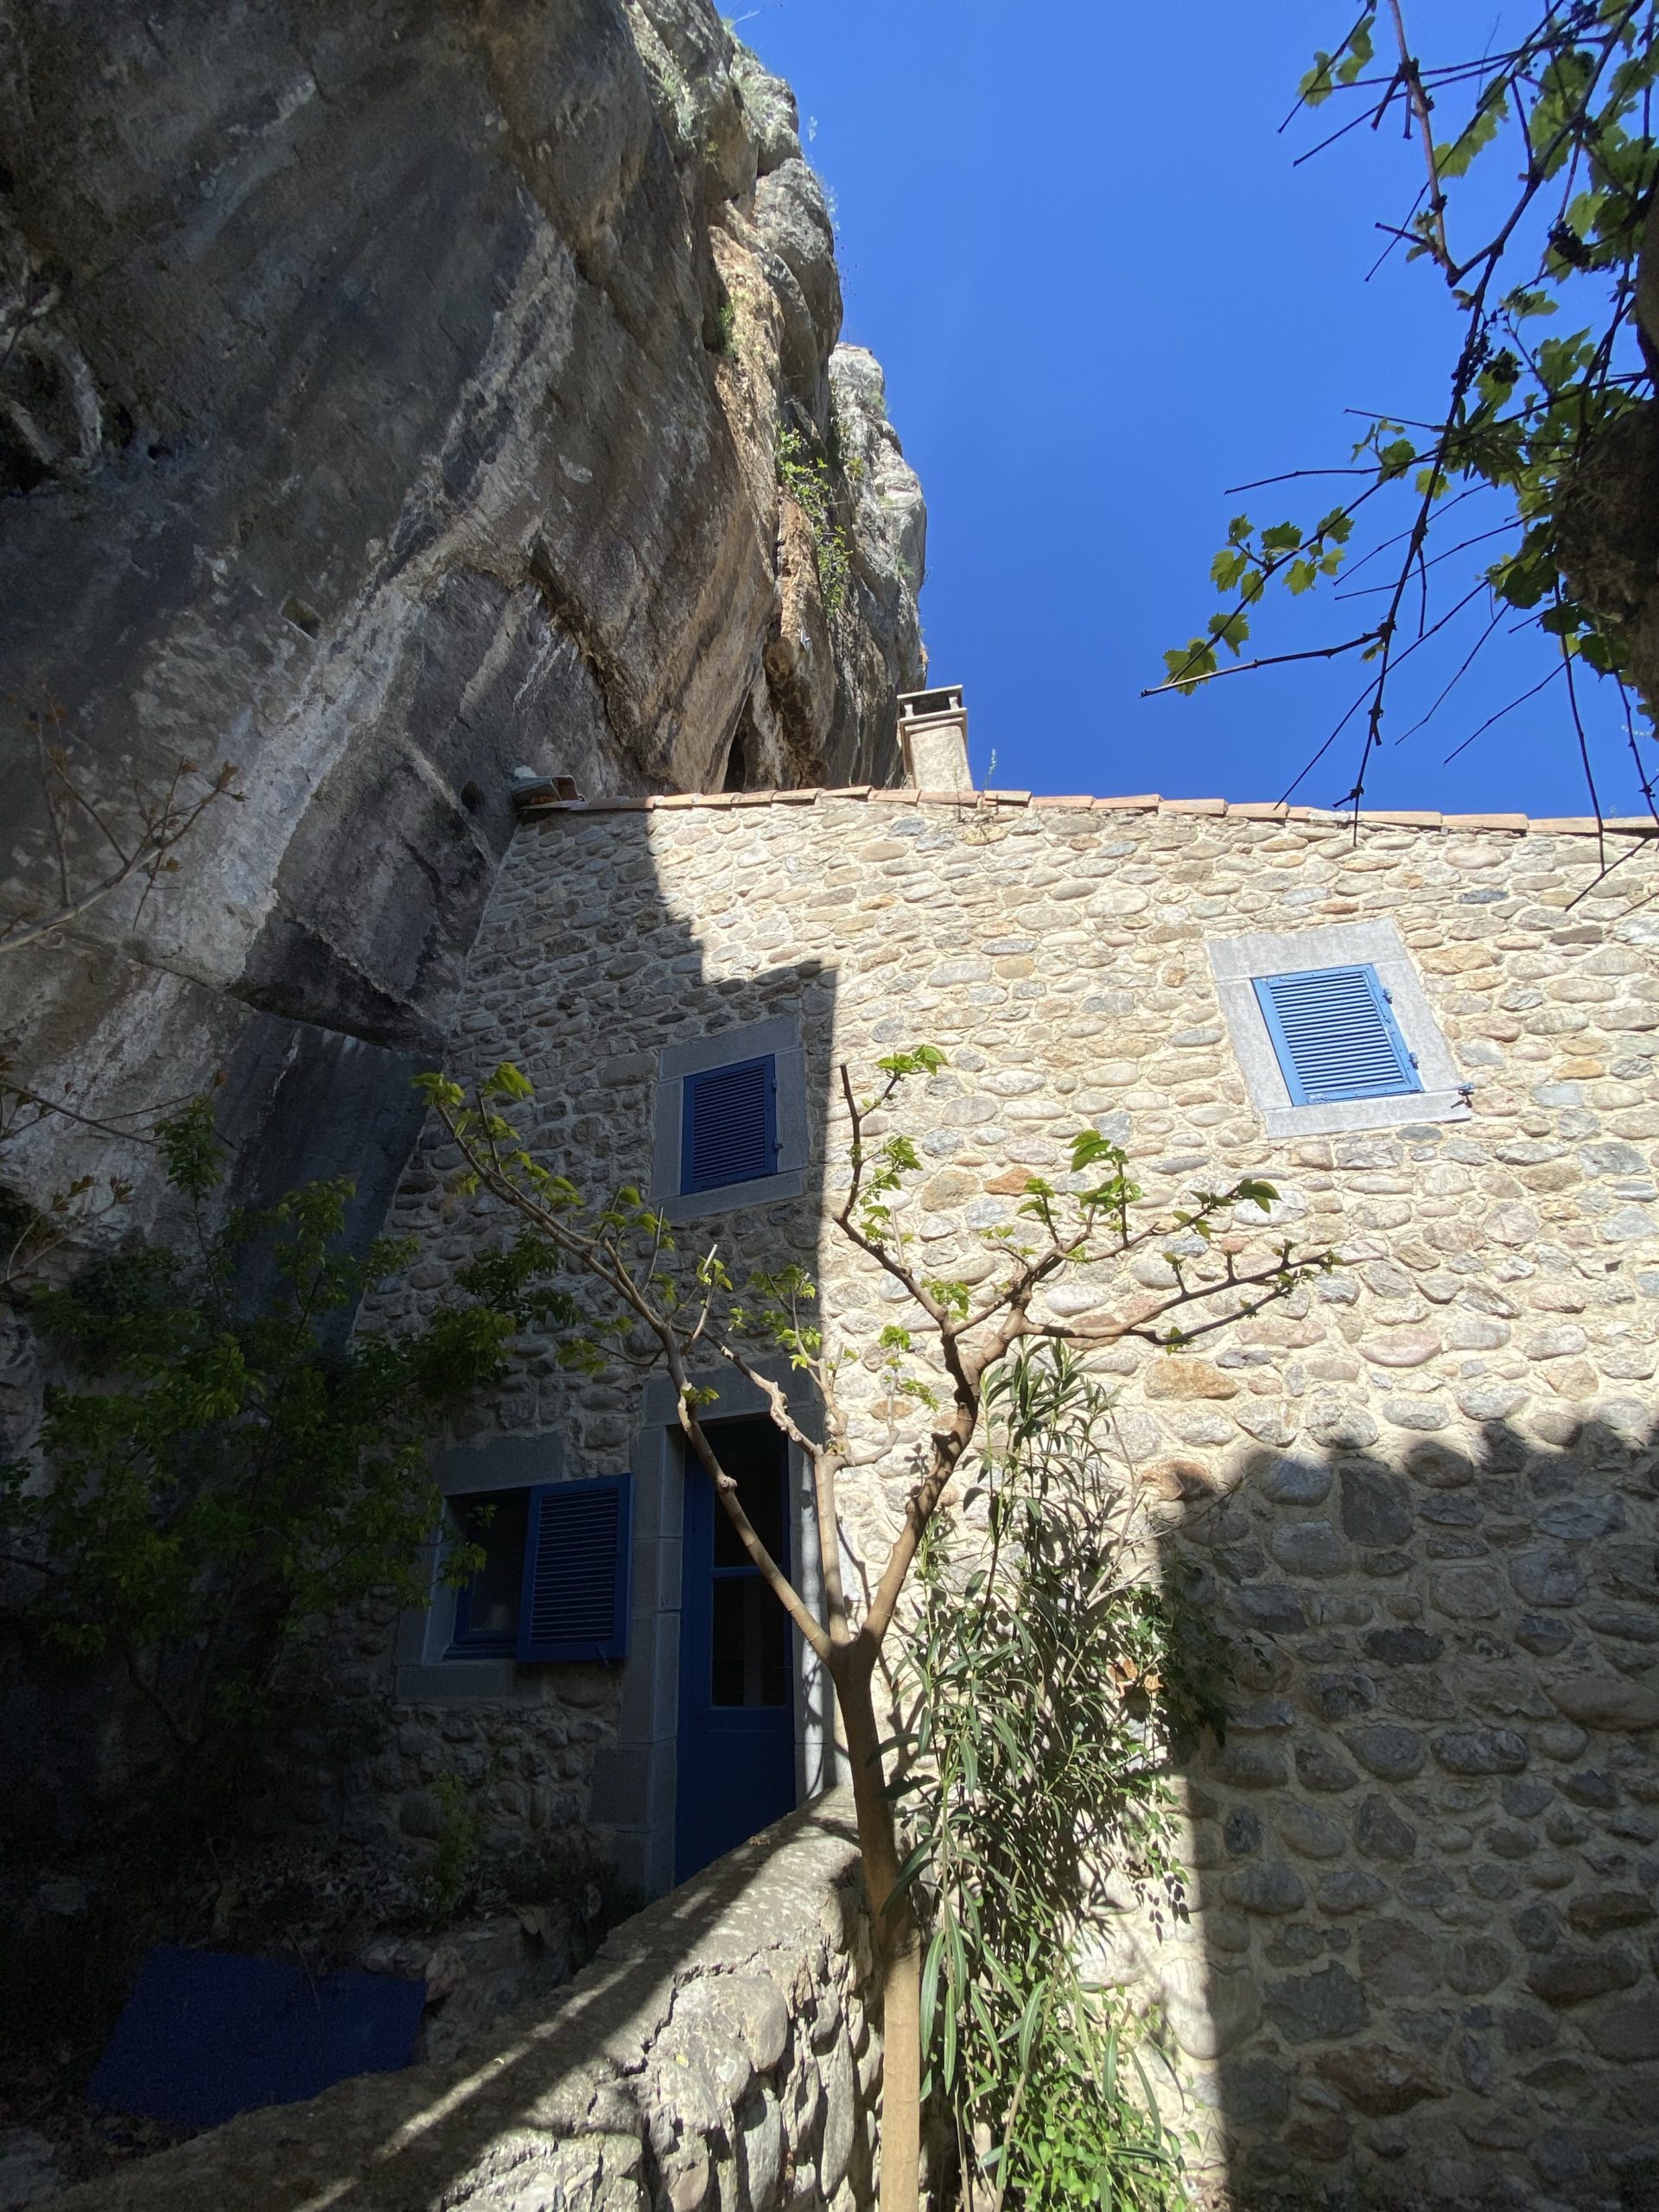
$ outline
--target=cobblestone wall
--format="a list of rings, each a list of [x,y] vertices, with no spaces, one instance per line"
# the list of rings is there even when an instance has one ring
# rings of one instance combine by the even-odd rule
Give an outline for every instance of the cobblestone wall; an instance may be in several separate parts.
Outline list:
[[[925,1173],[908,1221],[944,1273],[985,1267],[976,1232],[1008,1218],[1025,1173],[1063,1167],[1065,1135],[1089,1121],[1128,1145],[1152,1205],[1253,1173],[1281,1186],[1274,1229],[1340,1249],[1352,1265],[1196,1357],[1123,1345],[1096,1361],[1121,1387],[1119,1431],[1155,1495],[1166,1557],[1188,1563],[1236,1643],[1240,1679],[1230,1733],[1186,1778],[1195,1911],[1161,1942],[1125,1922],[1099,1968],[1159,2002],[1211,2179],[1236,2186],[1361,2176],[1389,2201],[1598,2202],[1659,2152],[1659,2005],[1653,1981],[1659,1829],[1654,1590],[1655,1140],[1659,1137],[1659,931],[1644,855],[1599,881],[1584,826],[1374,817],[1360,826],[1304,812],[1141,801],[946,804],[889,792],[556,809],[519,832],[474,953],[457,1056],[463,1070],[513,1058],[537,1084],[536,1141],[581,1181],[645,1173],[658,1048],[780,1012],[799,1016],[814,1105],[813,1172],[798,1203],[721,1217],[734,1267],[793,1248],[819,1268],[843,1340],[866,1353],[890,1313],[879,1282],[820,1230],[820,1190],[839,1183],[846,1135],[831,1107],[833,1065],[929,1040],[950,1059],[918,1102]],[[1379,920],[1396,925],[1471,1101],[1452,1118],[1270,1141],[1220,1018],[1205,940]],[[500,1401],[504,1427],[562,1432],[570,1472],[615,1464],[640,1417],[624,1384],[575,1383],[533,1361]],[[442,1152],[407,1179],[391,1225],[427,1243],[418,1305],[490,1224],[444,1193]],[[867,1559],[883,1548],[906,1487],[900,1464],[875,1467],[845,1504],[849,1541]],[[1056,1293],[1056,1310],[1089,1311],[1115,1292],[1109,1276]],[[849,1389],[875,1434],[874,1357]],[[1147,1290],[1170,1279],[1154,1258],[1136,1271]]]
[[[51,2199],[55,2212],[525,2212],[548,2205],[569,2212],[849,2212],[868,2202],[879,2113],[880,2045],[869,2013],[871,1950],[849,1803],[822,1799],[613,1932],[594,1961],[550,2005],[501,2027],[456,2063],[351,2080],[308,2103],[251,2113],[185,2145]]]

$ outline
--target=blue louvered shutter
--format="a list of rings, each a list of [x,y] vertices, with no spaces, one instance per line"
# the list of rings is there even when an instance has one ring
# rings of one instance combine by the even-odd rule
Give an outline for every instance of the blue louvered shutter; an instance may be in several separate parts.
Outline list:
[[[630,1585],[632,1477],[624,1475],[539,1485],[531,1491],[516,1659],[529,1662],[621,1660],[626,1656]]]
[[[776,1061],[767,1055],[685,1076],[683,1079],[681,1193],[694,1193],[769,1177],[777,1172]]]
[[[1415,1093],[1423,1090],[1415,1062],[1397,1025],[1389,998],[1373,967],[1365,964],[1256,978],[1253,985],[1293,1103],[1300,1105]]]

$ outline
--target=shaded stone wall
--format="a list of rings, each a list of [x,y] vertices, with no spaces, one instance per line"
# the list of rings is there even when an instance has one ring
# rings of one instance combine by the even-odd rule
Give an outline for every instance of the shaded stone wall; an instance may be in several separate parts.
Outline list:
[[[1097,1972],[1156,2003],[1215,2186],[1361,2177],[1390,2199],[1596,2200],[1647,2141],[1659,2074],[1653,1953],[1659,1834],[1654,1579],[1655,1051],[1659,1051],[1659,937],[1644,855],[1599,881],[1587,826],[1413,817],[1349,822],[1303,810],[1143,801],[950,804],[858,792],[550,810],[516,838],[474,955],[454,1058],[462,1074],[513,1058],[538,1085],[532,1141],[590,1186],[645,1173],[658,1046],[762,1014],[795,1011],[804,1029],[825,1189],[845,1173],[832,1068],[926,1039],[950,1056],[916,1102],[927,1173],[906,1218],[931,1264],[970,1277],[987,1265],[975,1232],[1009,1219],[1026,1173],[1063,1169],[1065,1136],[1089,1121],[1130,1147],[1151,1207],[1251,1172],[1280,1186],[1269,1236],[1336,1245],[1351,1264],[1199,1357],[1123,1344],[1092,1362],[1116,1386],[1122,1446],[1154,1502],[1163,1572],[1189,1574],[1232,1640],[1238,1676],[1230,1736],[1185,1777],[1194,1910],[1160,1940],[1128,1916],[1102,1938]],[[1397,925],[1472,1103],[1459,1117],[1300,1139],[1268,1139],[1220,1019],[1205,939],[1384,918]],[[880,1442],[876,1339],[891,1311],[881,1286],[801,1204],[722,1217],[732,1266],[793,1253],[820,1269],[865,1441]],[[626,1383],[574,1382],[532,1358],[493,1414],[505,1429],[560,1431],[572,1471],[616,1465],[642,1416]],[[442,1150],[423,1154],[393,1211],[432,1255],[431,1288],[498,1222],[446,1194]],[[842,1508],[851,1548],[867,1561],[884,1550],[908,1484],[897,1459],[851,1486]],[[1113,1286],[1084,1278],[1055,1294],[1057,1313],[1100,1306]],[[1148,1291],[1170,1279],[1152,1256],[1136,1268]]]
[[[50,2200],[62,2212],[293,2212],[324,2205],[341,2212],[510,2212],[555,2202],[567,2212],[849,2211],[868,2202],[880,2103],[879,2006],[849,1802],[830,1798],[795,1815],[612,1933],[595,1961],[537,2013],[504,2023],[455,2063],[349,2081],[309,2103],[252,2113],[179,2148]]]

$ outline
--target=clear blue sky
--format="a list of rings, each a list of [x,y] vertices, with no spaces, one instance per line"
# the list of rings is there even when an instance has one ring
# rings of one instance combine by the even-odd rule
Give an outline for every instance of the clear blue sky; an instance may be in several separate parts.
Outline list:
[[[928,580],[921,603],[934,680],[967,685],[976,775],[1008,788],[1277,799],[1363,683],[1352,662],[1231,676],[1192,699],[1137,696],[1218,603],[1206,572],[1231,516],[1313,518],[1328,501],[1318,483],[1229,497],[1226,487],[1294,467],[1344,461],[1358,429],[1344,406],[1419,416],[1433,406],[1448,365],[1449,319],[1428,272],[1395,259],[1368,285],[1380,218],[1397,220],[1415,187],[1414,150],[1365,131],[1300,169],[1291,163],[1328,125],[1275,135],[1313,51],[1348,30],[1354,0],[1140,8],[1105,0],[735,0],[738,33],[798,91],[807,150],[835,198],[849,340],[871,346],[887,369],[890,415],[924,483],[930,512]],[[1454,673],[1484,619],[1477,606],[1399,686],[1384,760],[1368,772],[1368,805],[1581,814],[1585,779],[1559,682],[1445,764],[1477,725],[1552,667],[1554,649],[1503,631],[1426,730],[1394,743]],[[1594,760],[1607,812],[1639,809],[1616,693],[1586,678]],[[1306,601],[1257,626],[1266,650],[1325,641],[1376,603],[1312,612]],[[1329,805],[1352,784],[1357,725],[1296,790],[1300,802]],[[1514,8],[1457,9],[1476,45]]]

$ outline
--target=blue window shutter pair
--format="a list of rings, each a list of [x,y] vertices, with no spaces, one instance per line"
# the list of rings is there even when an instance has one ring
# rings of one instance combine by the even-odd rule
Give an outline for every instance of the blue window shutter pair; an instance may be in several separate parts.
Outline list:
[[[1293,1103],[1298,1106],[1421,1092],[1424,1086],[1395,1017],[1390,1000],[1373,966],[1363,964],[1253,979],[1254,988]]]
[[[632,1477],[622,1475],[541,1485],[531,1490],[516,1659],[522,1662],[618,1661],[626,1657],[630,1593]]]
[[[778,1171],[776,1057],[766,1055],[691,1074],[683,1077],[680,1191],[684,1195],[770,1177]]]

